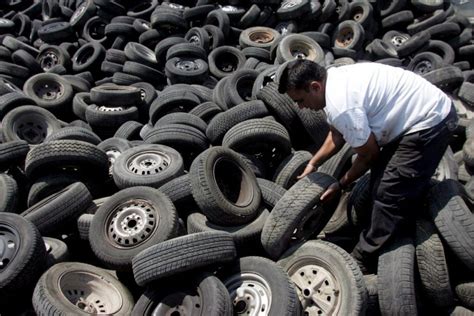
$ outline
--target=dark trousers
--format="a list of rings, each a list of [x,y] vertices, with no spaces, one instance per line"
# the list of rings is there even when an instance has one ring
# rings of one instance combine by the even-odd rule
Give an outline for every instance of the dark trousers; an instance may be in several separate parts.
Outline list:
[[[388,144],[381,149],[379,158],[371,170],[370,184],[372,189],[373,205],[369,227],[361,232],[359,241],[352,253],[360,259],[368,260],[375,257],[382,246],[400,229],[409,230],[414,229],[415,215],[420,211],[425,196],[429,188],[430,180],[445,152],[457,123],[457,115],[453,106],[451,112],[442,122],[432,128],[405,135]]]

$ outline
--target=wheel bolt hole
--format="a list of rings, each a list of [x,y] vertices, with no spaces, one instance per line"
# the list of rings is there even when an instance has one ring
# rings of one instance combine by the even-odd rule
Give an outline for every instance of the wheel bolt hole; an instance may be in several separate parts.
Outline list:
[[[308,297],[310,294],[311,293],[309,289],[304,289],[303,292],[304,296]]]
[[[300,275],[303,276],[304,276],[304,272],[300,272]]]
[[[239,301],[235,306],[235,312],[238,314],[244,312],[246,309],[247,305],[245,301]]]
[[[129,228],[133,228],[137,225],[137,221],[133,219],[131,219],[127,224],[127,225]]]
[[[178,311],[174,311],[169,315],[172,316],[179,316],[182,314]]]
[[[78,308],[82,310],[85,310],[87,306],[84,302],[78,302],[77,305]]]

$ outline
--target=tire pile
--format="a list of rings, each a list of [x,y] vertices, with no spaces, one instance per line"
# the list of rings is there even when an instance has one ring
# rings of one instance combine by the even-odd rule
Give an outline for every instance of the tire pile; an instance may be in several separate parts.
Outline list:
[[[418,0],[363,1],[328,0],[182,1],[177,2],[106,0],[2,0],[0,8],[0,315],[83,315],[98,314],[137,315],[382,315],[400,314],[473,315],[474,305],[474,178],[474,112],[474,44],[470,22],[449,3]],[[453,97],[460,119],[459,128],[438,169],[424,209],[417,211],[416,233],[402,235],[379,256],[377,275],[363,275],[349,253],[370,219],[371,204],[367,174],[336,200],[321,206],[319,196],[350,167],[353,151],[347,146],[314,173],[300,180],[296,179],[329,132],[323,113],[297,109],[288,96],[279,94],[273,80],[279,64],[298,57],[311,59],[329,68],[357,62],[380,62],[415,71]]]

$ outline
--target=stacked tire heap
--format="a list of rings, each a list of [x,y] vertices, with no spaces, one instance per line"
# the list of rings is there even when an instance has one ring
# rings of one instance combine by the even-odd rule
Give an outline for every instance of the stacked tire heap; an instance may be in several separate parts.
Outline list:
[[[473,81],[474,46],[470,22],[451,5],[440,1],[325,1],[291,0],[164,2],[148,0],[137,3],[120,0],[6,0],[0,2],[0,254],[0,314],[76,315],[101,314],[136,315],[268,315],[437,314],[470,315],[474,307],[474,219],[472,214],[474,158]],[[353,152],[347,147],[305,179],[296,179],[329,131],[323,113],[297,109],[287,95],[280,95],[272,81],[279,64],[297,57],[310,59],[328,67],[363,61],[386,63],[416,72],[451,95],[461,119],[459,129],[437,171],[425,209],[418,211],[416,235],[400,238],[380,255],[377,275],[364,276],[349,253],[369,220],[370,200],[367,174],[336,200],[321,206],[318,200],[321,193],[350,167]]]

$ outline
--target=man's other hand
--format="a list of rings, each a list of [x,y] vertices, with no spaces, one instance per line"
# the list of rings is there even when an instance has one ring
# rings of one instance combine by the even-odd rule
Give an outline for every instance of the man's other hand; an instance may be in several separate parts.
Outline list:
[[[302,173],[298,176],[297,177],[298,180],[303,178],[312,172],[316,170],[315,166],[311,164],[308,164]]]
[[[322,195],[320,198],[321,201],[324,202],[328,201],[332,199],[336,196],[338,195],[338,194],[341,190],[341,186],[339,182],[334,182],[336,183],[331,184]]]

